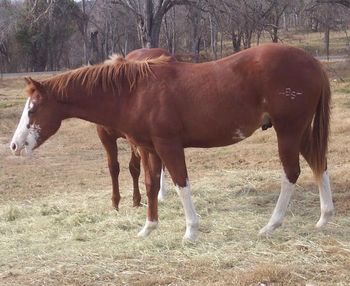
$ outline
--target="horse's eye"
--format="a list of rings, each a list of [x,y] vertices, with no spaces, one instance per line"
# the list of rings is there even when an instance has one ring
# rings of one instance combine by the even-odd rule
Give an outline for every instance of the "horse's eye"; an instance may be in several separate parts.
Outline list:
[[[28,116],[32,116],[30,115],[34,114],[35,111],[32,107],[29,111],[28,109]]]

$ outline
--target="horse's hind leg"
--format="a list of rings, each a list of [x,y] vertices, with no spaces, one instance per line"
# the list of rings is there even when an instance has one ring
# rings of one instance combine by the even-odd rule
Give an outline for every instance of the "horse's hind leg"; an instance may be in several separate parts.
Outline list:
[[[320,201],[321,215],[319,220],[316,225],[317,228],[320,228],[324,226],[331,220],[334,215],[334,208],[331,191],[329,175],[327,169],[323,173],[322,177],[317,180],[318,187],[319,189]],[[310,138],[310,132],[309,128],[305,133],[303,142],[301,146],[301,153],[302,155],[308,163],[312,170],[312,165],[311,154],[308,147],[309,143],[307,138]]]
[[[281,187],[281,191],[277,203],[270,219],[267,225],[260,230],[259,235],[270,234],[277,228],[282,225],[283,219],[291,197],[295,188],[295,184],[300,174],[299,157],[300,140],[298,139],[300,136],[293,134],[281,133],[279,134],[277,129],[278,144],[279,154],[283,167],[284,171],[282,178]]]
[[[131,156],[129,164],[129,170],[133,180],[133,206],[136,207],[140,206],[141,198],[141,196],[139,188],[140,165],[140,163],[141,157],[134,153],[137,151],[132,149],[131,152]]]

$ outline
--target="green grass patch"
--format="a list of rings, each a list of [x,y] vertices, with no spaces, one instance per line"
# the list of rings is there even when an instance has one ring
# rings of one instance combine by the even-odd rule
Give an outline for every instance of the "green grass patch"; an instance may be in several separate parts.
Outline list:
[[[346,94],[344,95],[350,94],[350,79],[348,78],[347,78],[343,81],[345,82],[333,82],[331,83],[332,89],[332,93],[335,94],[335,93],[342,94]]]
[[[25,100],[16,100],[14,101],[0,101],[0,108],[8,108],[17,106],[25,104]]]

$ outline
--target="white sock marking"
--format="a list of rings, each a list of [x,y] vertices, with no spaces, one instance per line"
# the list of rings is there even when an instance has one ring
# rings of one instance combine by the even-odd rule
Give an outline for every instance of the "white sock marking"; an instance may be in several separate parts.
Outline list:
[[[183,206],[186,219],[186,231],[184,237],[185,241],[186,240],[194,241],[197,237],[198,233],[198,226],[199,222],[197,214],[195,210],[194,204],[193,204],[191,195],[190,186],[188,180],[186,181],[186,185],[185,187],[181,187],[177,186],[177,191]]]
[[[141,231],[139,232],[137,236],[141,237],[145,237],[149,236],[151,232],[157,228],[158,222],[156,221],[152,221],[146,220],[145,224]]]
[[[260,230],[259,233],[261,235],[266,234],[270,234],[278,227],[282,224],[285,213],[292,195],[295,188],[295,184],[290,183],[287,177],[283,174],[281,185],[281,191],[276,205],[272,215],[267,225]]]
[[[327,169],[323,174],[321,181],[319,183],[320,204],[321,210],[321,215],[319,220],[315,227],[319,228],[325,226],[332,217],[333,217],[334,213],[334,207],[332,199],[332,195],[330,185],[329,175]]]
[[[163,202],[165,200],[166,192],[167,192],[165,182],[165,169],[162,168],[161,170],[160,183],[160,189],[158,195],[158,200],[159,202]]]

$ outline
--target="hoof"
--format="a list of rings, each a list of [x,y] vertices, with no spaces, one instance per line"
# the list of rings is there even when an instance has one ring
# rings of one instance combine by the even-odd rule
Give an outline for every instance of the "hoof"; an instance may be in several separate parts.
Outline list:
[[[114,204],[112,204],[112,209],[118,211],[119,211],[119,206]]]
[[[165,200],[167,191],[165,187],[164,186],[160,188],[158,194],[158,202],[164,202]]]
[[[141,231],[136,235],[139,237],[143,237],[145,238],[149,236],[151,232],[157,228],[158,222],[156,221],[146,221],[146,222],[144,226]]]
[[[141,203],[139,202],[133,202],[133,207],[140,207],[141,205]]]
[[[133,207],[140,207],[141,205],[141,196],[135,196],[134,194],[133,199]]]
[[[158,202],[159,202],[163,203],[165,200],[165,196],[163,194],[159,193],[158,196]]]
[[[112,197],[111,202],[112,200],[112,208],[118,211],[119,209],[120,196],[119,198]]]
[[[321,228],[322,228],[334,217],[335,213],[335,212],[336,211],[333,210],[329,211],[322,213],[320,218],[315,227],[320,229]]]
[[[198,224],[193,224],[195,225],[189,226],[186,229],[185,235],[183,237],[183,241],[187,241],[192,242],[192,243],[196,241],[198,236]]]
[[[271,224],[269,223],[261,229],[260,230],[258,234],[260,236],[268,236],[272,234],[275,230],[277,228],[282,225],[280,224],[282,223],[277,223]]]
[[[195,243],[197,239],[198,235],[197,234],[193,235],[195,234],[188,234],[186,233],[183,237],[183,241],[184,243],[188,242],[191,243]]]

